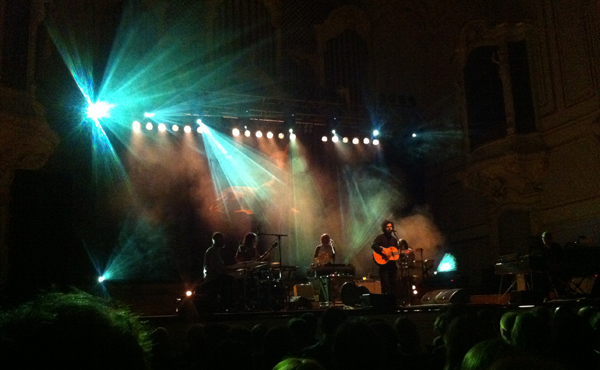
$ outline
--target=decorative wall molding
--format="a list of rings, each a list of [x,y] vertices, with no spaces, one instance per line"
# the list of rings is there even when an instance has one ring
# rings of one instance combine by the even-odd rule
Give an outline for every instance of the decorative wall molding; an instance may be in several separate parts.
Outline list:
[[[543,190],[542,184],[549,167],[547,152],[543,150],[528,151],[526,142],[533,142],[537,140],[528,140],[520,141],[513,136],[505,140],[485,146],[481,149],[487,149],[487,153],[475,153],[472,157],[471,163],[466,166],[465,170],[459,173],[458,177],[466,188],[472,189],[483,195],[494,204],[499,205],[509,201],[520,201],[528,204],[527,198],[539,195]],[[538,148],[542,144],[538,141]]]

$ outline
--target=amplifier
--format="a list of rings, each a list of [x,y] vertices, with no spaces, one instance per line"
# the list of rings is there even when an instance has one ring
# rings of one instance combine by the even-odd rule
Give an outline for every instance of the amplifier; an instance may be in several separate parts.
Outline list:
[[[369,291],[370,293],[377,294],[381,294],[381,284],[379,280],[369,279],[362,279],[360,280],[355,280],[355,284],[358,286],[362,286],[366,287]]]
[[[294,292],[294,296],[298,297],[302,297],[306,298],[310,300],[313,300],[315,295],[314,290],[312,284],[297,284],[293,286]]]

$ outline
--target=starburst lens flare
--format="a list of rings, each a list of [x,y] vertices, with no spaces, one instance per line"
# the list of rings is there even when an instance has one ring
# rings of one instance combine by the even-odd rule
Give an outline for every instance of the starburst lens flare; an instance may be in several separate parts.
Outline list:
[[[88,118],[95,120],[100,120],[98,119],[110,117],[110,111],[115,105],[107,103],[108,102],[99,101],[95,103],[89,103],[86,113]]]

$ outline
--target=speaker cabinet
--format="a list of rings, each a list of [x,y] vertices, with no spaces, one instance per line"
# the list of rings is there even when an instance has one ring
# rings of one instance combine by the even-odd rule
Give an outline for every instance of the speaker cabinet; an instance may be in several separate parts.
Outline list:
[[[312,300],[314,299],[314,295],[315,295],[312,284],[295,284],[293,288],[294,292],[294,296],[308,298],[306,299]]]
[[[367,294],[362,294],[361,298],[362,306],[365,307],[369,307],[377,309],[394,309],[398,306],[396,304],[396,299],[394,295],[390,294],[374,294],[371,293]]]
[[[431,291],[426,293],[421,299],[421,303],[426,304],[448,304],[463,303],[465,304],[469,302],[470,297],[468,293],[465,289],[461,288],[455,289],[443,289]]]
[[[381,294],[381,284],[379,280],[368,279],[366,280],[357,280],[355,281],[356,285],[360,287],[363,286],[363,287],[367,288],[370,293],[379,294]]]
[[[597,279],[596,276],[589,276],[587,277],[574,277],[567,283],[567,287],[572,295],[577,296],[581,296],[598,297],[599,295],[600,285],[596,283]]]

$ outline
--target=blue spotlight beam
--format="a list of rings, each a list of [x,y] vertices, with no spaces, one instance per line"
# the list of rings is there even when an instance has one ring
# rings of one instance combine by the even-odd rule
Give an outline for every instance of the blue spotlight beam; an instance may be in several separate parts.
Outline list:
[[[282,184],[281,175],[276,166],[264,155],[254,150],[237,143],[228,136],[205,126],[203,138],[205,145],[207,158],[209,163],[216,195],[220,200],[226,213],[232,211],[228,202],[233,197],[237,204],[238,209],[263,209],[268,202],[272,201],[269,197],[268,192],[264,185],[272,181]],[[223,196],[226,190],[232,193],[228,196]]]

